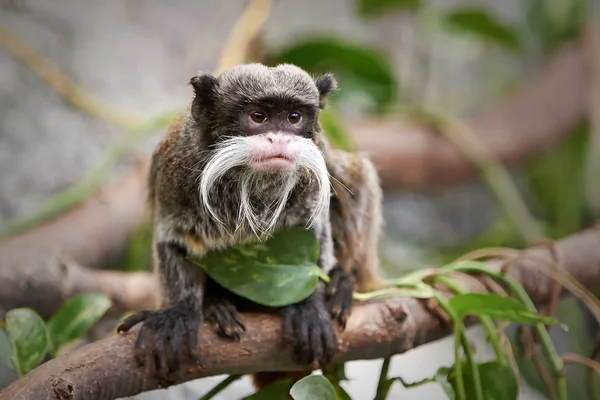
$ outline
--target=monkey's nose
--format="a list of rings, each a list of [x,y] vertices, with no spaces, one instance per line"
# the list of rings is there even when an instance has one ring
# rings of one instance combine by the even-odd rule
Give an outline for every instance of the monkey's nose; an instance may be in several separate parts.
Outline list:
[[[291,141],[290,135],[289,135],[282,133],[273,133],[271,132],[266,134],[266,139],[269,143],[286,144],[290,143]]]

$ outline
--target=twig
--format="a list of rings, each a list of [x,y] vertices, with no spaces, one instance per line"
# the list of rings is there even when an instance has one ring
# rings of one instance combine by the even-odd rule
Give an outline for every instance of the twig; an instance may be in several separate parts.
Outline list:
[[[441,116],[442,133],[463,151],[466,156],[476,165],[484,179],[498,200],[508,218],[512,221],[514,228],[520,233],[527,245],[542,240],[544,236],[538,224],[529,211],[517,188],[505,168],[491,157],[491,151],[482,146],[477,137],[471,131],[468,126],[457,119],[446,116]]]
[[[385,400],[387,396],[389,390],[389,386],[387,385],[388,377],[388,373],[391,360],[392,358],[388,357],[383,359],[383,361],[377,386],[375,400]]]
[[[266,21],[270,13],[272,6],[272,0],[250,0],[249,4],[236,22],[222,51],[220,61],[218,67],[214,70],[217,76],[227,69],[238,64],[245,62],[248,50]]]
[[[139,116],[135,116],[132,112],[119,110],[94,98],[71,80],[64,74],[52,63],[47,59],[37,53],[32,49],[22,40],[4,28],[0,27],[0,46],[17,60],[27,67],[41,78],[55,91],[62,96],[76,108],[98,119],[126,129],[132,129],[144,120]]]
[[[215,395],[219,393],[227,387],[232,383],[241,378],[244,375],[229,375],[228,377],[223,380],[204,395],[198,400],[207,400],[212,399]]]

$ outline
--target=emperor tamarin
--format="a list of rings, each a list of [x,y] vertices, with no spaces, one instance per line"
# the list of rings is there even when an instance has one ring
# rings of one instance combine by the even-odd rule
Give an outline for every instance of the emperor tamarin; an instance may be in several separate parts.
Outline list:
[[[376,170],[365,155],[331,149],[318,123],[319,111],[325,106],[327,97],[337,87],[336,79],[330,74],[314,77],[298,67],[287,64],[270,67],[255,63],[236,66],[217,77],[207,73],[193,77],[190,82],[195,94],[190,106],[174,123],[153,154],[149,180],[149,201],[153,212],[155,265],[162,287],[161,309],[136,312],[120,324],[118,331],[126,331],[139,322],[143,322],[135,348],[136,357],[140,363],[152,364],[159,376],[166,376],[179,365],[179,348],[186,342],[192,356],[201,358],[202,351],[196,352],[199,329],[203,321],[211,322],[221,336],[237,341],[246,329],[239,311],[247,302],[222,287],[189,261],[188,255],[200,256],[206,252],[236,244],[263,241],[283,227],[303,226],[314,231],[320,246],[318,264],[331,278],[329,284],[321,283],[309,298],[281,309],[283,343],[293,348],[298,362],[313,368],[329,363],[336,350],[337,342],[333,324],[337,320],[343,328],[351,311],[353,291],[370,289],[378,283],[377,244],[381,228],[381,191]],[[259,387],[270,383],[273,373],[255,374],[255,381]]]

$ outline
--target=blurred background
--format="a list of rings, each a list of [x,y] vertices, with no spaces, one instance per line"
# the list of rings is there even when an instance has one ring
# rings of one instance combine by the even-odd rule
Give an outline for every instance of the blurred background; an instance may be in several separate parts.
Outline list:
[[[335,146],[368,152],[379,168],[385,192],[386,233],[380,249],[386,275],[397,276],[410,270],[443,264],[470,250],[490,246],[526,247],[542,237],[559,239],[593,224],[600,209],[600,175],[595,174],[600,158],[600,66],[597,37],[600,21],[597,2],[581,0],[273,0],[264,22],[245,59],[272,64],[289,61],[315,73],[333,71],[341,86],[323,117],[324,128]],[[215,71],[232,30],[249,1],[173,0],[114,0],[99,2],[75,0],[0,0],[0,229],[7,238],[43,223],[88,197],[103,184],[118,179],[152,151],[173,114],[187,106],[192,94],[187,80],[201,70]],[[393,357],[390,374],[412,382],[432,375],[440,367],[454,362],[451,338]],[[557,348],[588,355],[598,328],[575,301],[562,299],[556,316],[571,327],[569,333],[551,329]],[[127,271],[150,270],[149,232],[143,216],[132,232],[99,266]],[[356,361],[348,364],[346,388],[353,399],[373,399],[381,361]],[[222,377],[213,377],[138,396],[134,399],[196,399]],[[434,383],[409,390],[395,383],[390,399],[444,399],[442,389]],[[520,361],[527,382],[522,399],[547,398],[529,363]],[[568,367],[571,398],[587,399],[583,367]],[[253,392],[249,380],[244,378],[215,398],[236,399]],[[483,337],[478,327],[469,331],[474,342]],[[5,367],[0,383],[14,379]],[[0,356],[8,347],[0,341]],[[481,350],[482,359],[491,355]]]

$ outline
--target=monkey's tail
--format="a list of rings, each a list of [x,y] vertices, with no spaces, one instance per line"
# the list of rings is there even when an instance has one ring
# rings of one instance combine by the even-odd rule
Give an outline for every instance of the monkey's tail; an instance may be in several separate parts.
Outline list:
[[[252,374],[253,383],[257,391],[262,389],[276,382],[283,380],[290,380],[289,389],[296,382],[301,379],[308,375],[310,375],[312,371],[268,371],[266,372],[260,372]]]

